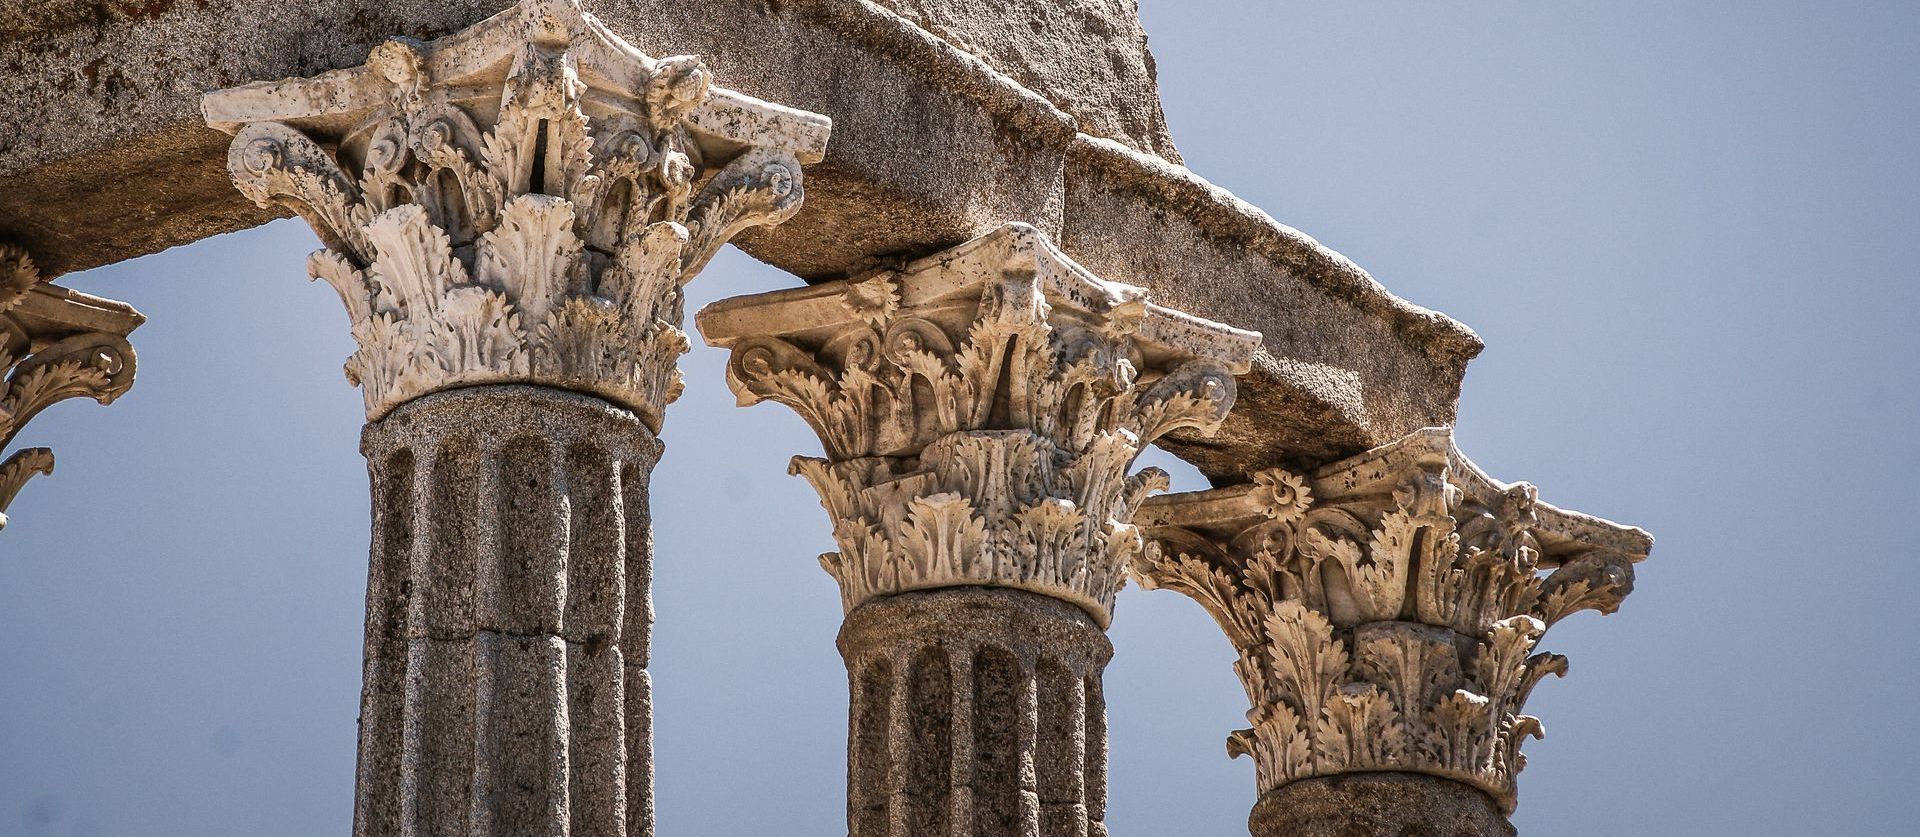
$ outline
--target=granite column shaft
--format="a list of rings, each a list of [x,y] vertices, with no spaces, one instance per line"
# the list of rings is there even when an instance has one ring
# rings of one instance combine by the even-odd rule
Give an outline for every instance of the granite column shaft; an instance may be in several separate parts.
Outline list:
[[[367,601],[366,646],[355,817],[355,835],[555,835],[621,837],[652,834],[651,714],[648,673],[650,549],[647,483],[662,446],[633,413],[589,396],[543,387],[496,385],[434,393],[408,403],[367,426],[362,439],[373,485],[374,532]]]
[[[971,837],[975,835],[1025,835],[1029,837],[1097,837],[1105,834],[1107,738],[1101,674],[1113,651],[1102,630],[1080,608],[1031,592],[986,587],[965,587],[903,594],[869,601],[848,615],[838,641],[849,671],[849,830],[854,837]]]

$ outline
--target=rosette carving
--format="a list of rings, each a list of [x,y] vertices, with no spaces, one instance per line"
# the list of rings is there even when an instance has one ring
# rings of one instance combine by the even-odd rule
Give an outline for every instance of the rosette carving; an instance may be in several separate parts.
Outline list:
[[[822,556],[822,564],[839,581],[848,611],[871,597],[938,586],[988,585],[1027,589],[1076,603],[1105,625],[1127,566],[1145,547],[1132,515],[1151,490],[1166,488],[1165,475],[1156,469],[1127,473],[1142,447],[1175,428],[1212,433],[1232,405],[1235,375],[1248,369],[1259,335],[1196,319],[1150,304],[1142,289],[1101,280],[1074,264],[1029,226],[1012,225],[950,251],[869,278],[723,301],[700,312],[701,330],[710,342],[732,349],[727,379],[743,405],[773,400],[797,411],[821,437],[826,458],[797,457],[790,470],[812,482],[833,520],[839,552]]]
[[[0,447],[4,447],[42,410],[65,399],[85,397],[107,405],[129,390],[134,382],[135,355],[125,336],[145,319],[125,304],[77,293],[45,283],[26,252],[16,247],[0,243],[0,375]],[[52,473],[55,458],[47,448],[26,448],[0,462],[0,528],[6,524],[5,510],[30,477]]]
[[[347,309],[358,350],[346,363],[347,378],[362,388],[369,420],[430,391],[481,383],[530,382],[592,393],[635,410],[654,428],[681,388],[675,359],[686,350],[681,289],[733,235],[752,226],[781,223],[798,211],[804,196],[801,162],[820,159],[828,127],[826,119],[713,88],[709,70],[694,56],[650,59],[622,41],[570,0],[529,0],[474,27],[430,44],[395,38],[375,48],[365,66],[309,78],[209,93],[204,105],[209,122],[233,133],[228,170],[239,190],[261,205],[304,216],[327,247],[309,258],[309,275],[334,287]]]
[[[1302,778],[1354,772],[1410,770],[1474,784],[1511,812],[1516,803],[1515,777],[1525,764],[1521,742],[1545,733],[1538,719],[1522,713],[1531,689],[1547,674],[1565,675],[1566,658],[1534,650],[1546,628],[1581,609],[1612,613],[1633,587],[1633,564],[1647,556],[1652,539],[1641,531],[1540,503],[1533,485],[1495,483],[1458,453],[1447,430],[1432,429],[1304,476],[1274,469],[1255,474],[1250,485],[1150,499],[1140,514],[1154,544],[1132,567],[1144,587],[1174,589],[1195,599],[1214,616],[1239,653],[1235,668],[1250,697],[1252,727],[1229,736],[1229,754],[1253,756],[1262,793]]]

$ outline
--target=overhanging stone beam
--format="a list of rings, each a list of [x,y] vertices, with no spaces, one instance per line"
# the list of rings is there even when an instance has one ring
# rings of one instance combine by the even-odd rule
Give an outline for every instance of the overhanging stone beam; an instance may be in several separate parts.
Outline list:
[[[1042,37],[1033,42],[1064,52],[1035,55],[1011,43],[1005,21],[981,20],[953,3],[862,0],[589,0],[588,7],[648,54],[698,53],[736,91],[827,115],[839,126],[825,161],[809,168],[807,208],[780,228],[745,233],[736,242],[751,254],[811,281],[834,279],[945,249],[1014,220],[1031,221],[1078,261],[1109,279],[1144,286],[1172,307],[1267,334],[1269,343],[1240,385],[1240,408],[1210,441],[1177,434],[1162,442],[1221,482],[1237,481],[1248,468],[1325,461],[1385,443],[1423,426],[1451,423],[1463,368],[1481,345],[1464,326],[1395,298],[1349,261],[1173,164],[1157,108],[1128,105],[1154,93],[1131,69],[1108,99],[1083,94],[1111,82],[1075,75],[1108,55],[1084,53],[1097,37]],[[392,3],[356,0],[291,4],[251,0],[216,5],[0,0],[0,102],[0,235],[26,243],[53,274],[104,264],[263,222],[275,213],[253,207],[229,188],[224,171],[226,139],[202,123],[196,100],[202,91],[264,78],[311,75],[360,63],[374,44],[396,33],[426,38],[460,29],[508,5],[502,0]],[[1088,3],[1100,15],[1060,15],[1043,23],[1089,19],[1114,28],[1130,62],[1146,65],[1131,8]]]

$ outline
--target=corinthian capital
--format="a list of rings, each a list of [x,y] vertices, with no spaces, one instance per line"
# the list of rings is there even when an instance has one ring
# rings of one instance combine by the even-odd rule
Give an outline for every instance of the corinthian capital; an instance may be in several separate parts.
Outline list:
[[[228,170],[240,190],[259,204],[303,215],[327,246],[309,260],[310,274],[333,285],[346,305],[359,349],[345,365],[349,378],[362,388],[370,421],[426,392],[478,383],[530,382],[589,392],[635,410],[654,428],[681,387],[674,360],[688,347],[681,322],[681,288],[733,234],[751,226],[780,223],[798,210],[803,196],[801,165],[822,159],[830,120],[714,87],[708,69],[694,56],[651,59],[619,38],[572,0],[525,0],[469,29],[426,44],[396,37],[375,48],[365,65],[309,78],[254,84],[207,94],[202,105],[209,124],[233,134]]]
[[[15,246],[0,244],[0,375],[0,448],[4,448],[35,415],[52,404],[74,397],[89,397],[104,405],[124,394],[134,384],[135,354],[125,337],[145,319],[128,305],[71,291],[44,282],[26,253]],[[30,477],[53,472],[54,457],[47,448],[26,448],[0,461],[0,528],[6,525],[5,509]]]
[[[1253,755],[1262,794],[1299,779],[1345,773],[1404,770],[1446,777],[1479,787],[1510,813],[1516,804],[1515,776],[1525,764],[1519,748],[1525,737],[1544,734],[1540,721],[1521,712],[1532,687],[1547,674],[1565,675],[1568,661],[1559,655],[1532,652],[1547,627],[1581,609],[1612,613],[1633,587],[1633,564],[1646,558],[1653,539],[1643,531],[1540,503],[1533,485],[1497,483],[1460,454],[1446,429],[1428,429],[1305,476],[1274,470],[1257,473],[1249,485],[1152,498],[1139,514],[1156,546],[1134,569],[1144,586],[1177,590],[1196,599],[1216,618],[1240,654],[1235,668],[1250,697],[1253,727],[1230,735],[1229,753]]]
[[[821,438],[827,458],[797,457],[791,468],[814,484],[835,524],[839,552],[821,559],[840,584],[848,611],[871,597],[938,586],[991,585],[1028,589],[1073,602],[1106,624],[1127,563],[1144,545],[1130,518],[1151,489],[1165,487],[1165,474],[1155,470],[1126,474],[1142,447],[1178,427],[1211,433],[1234,402],[1234,375],[1247,371],[1260,336],[1153,305],[1143,289],[1102,280],[1073,262],[1030,226],[1014,224],[950,250],[871,277],[720,301],[699,312],[699,325],[708,342],[732,350],[727,380],[743,405],[775,400],[801,414]]]

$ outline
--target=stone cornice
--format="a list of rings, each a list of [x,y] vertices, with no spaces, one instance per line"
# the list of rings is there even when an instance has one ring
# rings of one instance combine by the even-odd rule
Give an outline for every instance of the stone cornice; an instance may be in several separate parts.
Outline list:
[[[525,0],[513,8],[431,44],[393,38],[374,49],[366,65],[310,78],[255,84],[207,94],[202,107],[210,124],[233,133],[228,170],[240,190],[261,205],[290,209],[306,218],[327,246],[308,262],[312,276],[328,281],[344,299],[360,349],[347,363],[348,377],[363,388],[369,421],[428,391],[485,383],[535,383],[588,392],[635,410],[657,431],[664,408],[681,390],[675,357],[686,350],[680,289],[739,230],[787,220],[804,199],[800,163],[822,159],[830,120],[715,88],[708,69],[694,56],[651,59],[618,38],[571,0]]]
[[[1262,792],[1309,777],[1371,771],[1419,771],[1479,786],[1510,812],[1516,803],[1514,778],[1526,761],[1518,750],[1525,736],[1543,734],[1539,720],[1521,713],[1527,696],[1542,676],[1566,672],[1566,658],[1532,651],[1547,627],[1581,609],[1611,614],[1633,587],[1633,564],[1645,558],[1653,541],[1644,531],[1541,503],[1533,486],[1495,481],[1459,453],[1446,429],[1432,428],[1303,476],[1275,469],[1256,473],[1247,485],[1149,499],[1137,517],[1155,546],[1133,569],[1143,586],[1175,589],[1196,599],[1215,617],[1240,653],[1235,668],[1250,696],[1253,727],[1230,736],[1229,752],[1254,756]]]
[[[1149,491],[1166,483],[1156,469],[1129,476],[1126,471],[1145,444],[1176,428],[1211,433],[1232,407],[1235,375],[1246,372],[1260,336],[1153,305],[1143,289],[1102,280],[1071,261],[1032,226],[1014,224],[901,269],[845,281],[716,302],[697,315],[705,339],[732,352],[727,379],[743,405],[776,400],[800,413],[822,439],[827,458],[797,457],[792,470],[813,482],[832,518],[841,551],[821,558],[840,584],[848,611],[874,596],[938,587],[988,585],[1033,590],[1078,604],[1105,626],[1127,564],[1143,546],[1130,518]]]
[[[145,318],[125,304],[64,289],[44,283],[26,252],[16,247],[0,244],[0,372],[6,375],[0,386],[0,449],[9,443],[34,416],[56,402],[82,396],[109,404],[133,386],[136,356],[126,338]],[[26,448],[0,461],[0,527],[5,527],[7,506],[31,476],[52,473],[55,458],[47,448]]]

